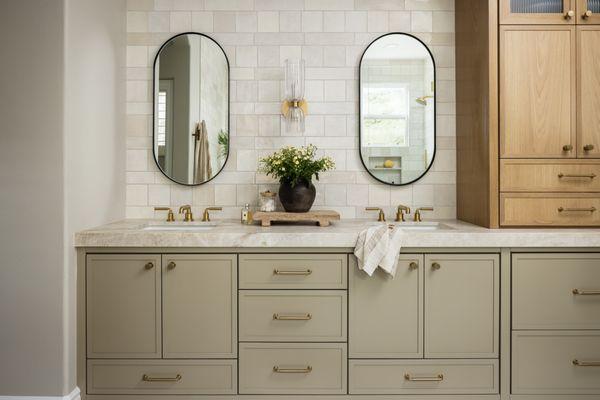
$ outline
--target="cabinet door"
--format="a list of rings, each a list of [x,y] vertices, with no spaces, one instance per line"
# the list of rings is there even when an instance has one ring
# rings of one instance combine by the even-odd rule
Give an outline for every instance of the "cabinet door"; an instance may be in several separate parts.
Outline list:
[[[575,24],[576,20],[575,0],[500,0],[500,24]]]
[[[164,358],[235,358],[237,351],[237,260],[235,255],[220,254],[216,255],[163,255],[163,350]]]
[[[502,158],[564,158],[575,157],[576,141],[576,101],[575,40],[576,34],[575,27],[567,26],[502,26],[500,32],[500,119],[500,149]]]
[[[87,353],[89,358],[161,358],[161,344],[160,269],[161,261],[159,255],[125,255],[96,254],[87,256],[86,266],[87,312]]]
[[[600,26],[577,27],[578,43],[578,128],[577,151],[578,157],[587,158],[600,158]]]
[[[425,255],[425,358],[495,358],[498,354],[499,299],[499,256],[494,254],[454,254],[450,255]]]
[[[577,24],[600,24],[600,0],[577,0]]]
[[[379,270],[370,277],[355,266],[351,266],[349,296],[349,346],[350,358],[419,358],[423,356],[422,331],[422,299],[423,255],[401,254],[396,275],[394,279]],[[352,255],[351,263],[357,262]]]

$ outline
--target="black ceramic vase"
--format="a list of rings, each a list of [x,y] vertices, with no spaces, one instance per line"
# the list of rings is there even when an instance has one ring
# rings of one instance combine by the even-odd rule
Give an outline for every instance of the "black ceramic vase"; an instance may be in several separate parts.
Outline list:
[[[279,192],[279,198],[285,211],[290,212],[308,212],[312,206],[316,196],[316,189],[312,182],[299,181],[293,186],[288,182],[284,181],[280,183]]]

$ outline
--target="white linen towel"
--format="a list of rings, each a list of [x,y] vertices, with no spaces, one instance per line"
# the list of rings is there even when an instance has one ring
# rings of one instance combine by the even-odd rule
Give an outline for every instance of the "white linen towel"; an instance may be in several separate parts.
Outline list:
[[[358,238],[355,248],[354,253],[357,258],[359,268],[371,276],[378,267],[381,268],[393,277],[396,272],[403,233],[401,229],[397,228],[390,229],[386,223],[368,228],[360,232]]]

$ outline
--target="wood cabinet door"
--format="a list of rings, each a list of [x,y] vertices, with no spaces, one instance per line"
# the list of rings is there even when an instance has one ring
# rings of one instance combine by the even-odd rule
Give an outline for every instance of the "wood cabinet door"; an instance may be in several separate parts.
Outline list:
[[[593,26],[581,26],[577,28],[578,48],[578,123],[577,154],[579,158],[600,158],[600,25]]]
[[[600,1],[596,0],[577,0],[577,24],[589,25],[600,24]]]
[[[163,358],[235,358],[237,353],[237,259],[235,255],[223,254],[196,254],[192,255],[163,255]]]
[[[350,358],[421,358],[423,354],[423,323],[422,319],[423,301],[422,285],[423,273],[423,256],[418,254],[401,254],[395,279],[378,269],[371,278],[355,266],[356,259],[351,255],[351,269],[349,287],[349,350]]]
[[[495,254],[432,254],[425,256],[425,307],[424,311],[425,317],[424,330],[425,358],[496,358],[498,353],[499,301],[499,256]]]
[[[161,318],[160,295],[161,288],[160,269],[161,264],[160,255],[146,254],[93,254],[86,257],[87,354],[89,358],[161,358],[161,333],[160,324]]]
[[[575,24],[578,19],[575,7],[576,3],[575,0],[500,0],[500,24]]]
[[[566,158],[575,157],[576,151],[576,30],[575,26],[503,26],[500,30],[500,154],[502,158]]]

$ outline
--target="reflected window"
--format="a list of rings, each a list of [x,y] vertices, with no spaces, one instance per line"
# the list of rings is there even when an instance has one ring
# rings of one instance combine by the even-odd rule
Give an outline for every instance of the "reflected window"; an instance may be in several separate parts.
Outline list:
[[[163,90],[158,92],[158,96],[157,100],[158,104],[157,131],[157,138],[156,138],[158,146],[165,146],[166,138],[166,122],[167,92]]]
[[[407,84],[392,84],[381,83],[373,84],[367,83],[363,88],[363,98],[364,110],[363,112],[364,146],[380,146],[405,147],[409,145],[408,140],[409,100],[409,90]]]

